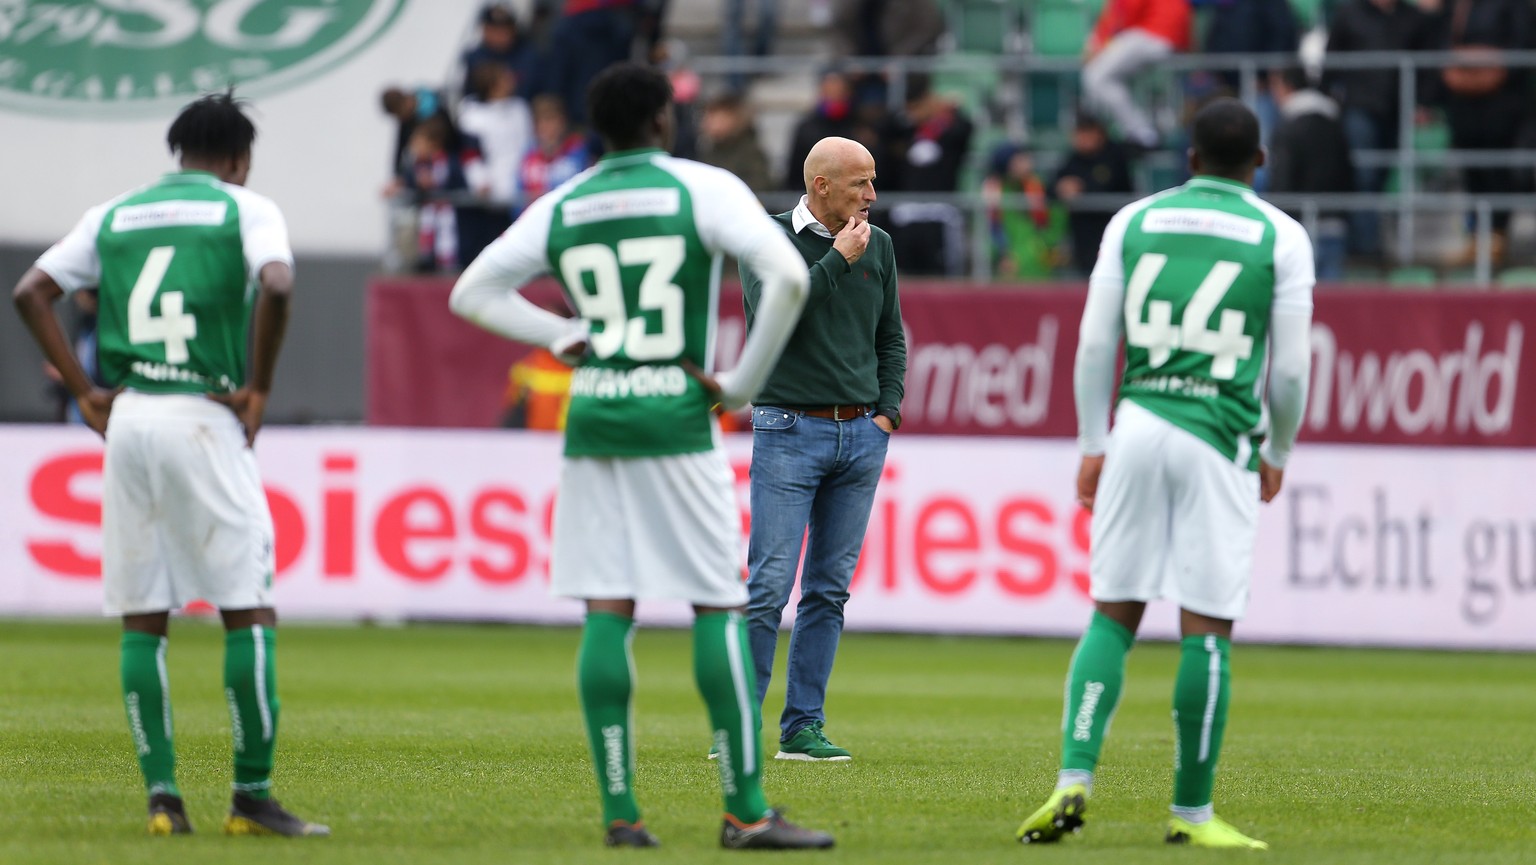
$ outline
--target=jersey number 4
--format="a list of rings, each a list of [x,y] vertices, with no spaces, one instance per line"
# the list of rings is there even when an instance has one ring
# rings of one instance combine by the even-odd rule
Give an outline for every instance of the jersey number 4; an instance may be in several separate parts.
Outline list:
[[[682,354],[685,346],[683,327],[685,299],[684,290],[673,282],[686,257],[686,245],[682,235],[623,239],[613,247],[603,244],[586,244],[568,248],[559,257],[560,272],[580,314],[588,322],[601,323],[601,330],[593,332],[589,341],[594,355],[605,360],[622,351],[633,361],[669,360]],[[639,287],[636,314],[631,317],[626,307],[620,266],[645,266]],[[646,313],[659,313],[659,330],[651,333]],[[588,293],[582,276],[591,273],[594,288]]]
[[[1223,309],[1216,330],[1209,329],[1211,317],[1242,271],[1242,264],[1219,260],[1200,284],[1184,309],[1181,321],[1173,321],[1173,303],[1166,300],[1147,300],[1151,289],[1167,262],[1167,255],[1148,252],[1139,258],[1127,286],[1124,311],[1127,344],[1148,351],[1150,365],[1154,370],[1167,362],[1175,349],[1204,354],[1212,358],[1210,377],[1219,381],[1232,379],[1236,375],[1238,361],[1250,358],[1253,350],[1253,338],[1244,333],[1246,314],[1239,310]]]
[[[184,294],[178,291],[160,292],[160,288],[176,251],[173,246],[162,246],[151,250],[130,294],[128,304],[128,322],[129,342],[137,344],[163,343],[166,364],[183,364],[190,358],[187,343],[197,335],[196,317],[184,311]],[[153,301],[158,294],[160,301],[160,316],[154,316],[152,312]]]

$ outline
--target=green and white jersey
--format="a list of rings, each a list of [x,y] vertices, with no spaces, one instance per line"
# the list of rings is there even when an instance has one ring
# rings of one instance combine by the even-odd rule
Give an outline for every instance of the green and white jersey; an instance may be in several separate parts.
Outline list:
[[[615,153],[538,200],[466,270],[454,292],[453,307],[462,316],[503,335],[556,350],[584,334],[590,348],[572,377],[565,446],[567,456],[639,457],[701,452],[715,447],[718,427],[709,409],[715,400],[684,370],[685,361],[711,372],[715,353],[719,277],[723,252],[746,258],[770,248],[774,259],[805,269],[786,238],[741,180],[722,170],[648,149]],[[516,290],[543,272],[556,276],[580,319],[576,324],[539,313]]]
[[[261,267],[274,261],[293,265],[285,221],[275,204],[265,197],[200,171],[181,171],[89,210],[67,237],[44,253],[35,264],[67,292],[98,287],[98,356],[105,383],[147,393],[196,393],[237,390],[245,381],[249,321]]]
[[[1124,335],[1125,363],[1119,390],[1120,398],[1130,400],[1201,439],[1238,464],[1256,470],[1268,422],[1264,400],[1265,371],[1273,318],[1288,313],[1310,316],[1314,278],[1312,246],[1303,228],[1293,219],[1257,197],[1247,185],[1201,175],[1182,186],[1136,202],[1119,212],[1107,227],[1090,285],[1090,297],[1082,326],[1077,383],[1082,443],[1085,453],[1102,453],[1102,430],[1107,429],[1108,391],[1098,395],[1091,360]],[[1092,356],[1085,372],[1084,351]]]

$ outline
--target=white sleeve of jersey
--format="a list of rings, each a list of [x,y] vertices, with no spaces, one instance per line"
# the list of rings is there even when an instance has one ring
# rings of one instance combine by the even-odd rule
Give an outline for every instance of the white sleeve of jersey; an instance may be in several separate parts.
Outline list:
[[[226,187],[236,199],[239,212],[241,238],[249,276],[253,281],[258,279],[261,269],[268,263],[283,263],[292,268],[294,263],[285,219],[276,204],[268,198],[241,187]]]
[[[1261,449],[1261,459],[1277,468],[1284,468],[1302,421],[1309,383],[1311,354],[1310,337],[1315,277],[1312,245],[1303,228],[1288,216],[1276,220],[1275,263],[1276,282],[1271,311],[1269,372],[1266,393],[1270,419],[1269,433]]]
[[[47,274],[67,293],[98,286],[101,274],[101,265],[96,242],[109,204],[105,204],[89,209],[66,236],[47,250],[37,259],[35,266]]]
[[[1097,260],[1089,281],[1089,289],[1080,326],[1079,340],[1074,369],[1074,393],[1078,418],[1079,449],[1086,456],[1100,455],[1106,451],[1119,348],[1123,328],[1124,279],[1123,246],[1130,218],[1142,208],[1133,205],[1120,211],[1112,218],[1105,231]]]
[[[1302,226],[1285,214],[1275,211],[1278,218],[1275,219],[1276,235],[1274,250],[1275,285],[1273,299],[1273,309],[1311,313],[1313,306],[1313,289],[1316,281],[1312,243]]]
[[[541,308],[519,294],[527,283],[548,272],[546,252],[555,203],[564,196],[552,192],[537,199],[503,235],[491,243],[460,276],[450,295],[450,307],[454,313],[485,329],[509,339],[546,348],[559,355],[586,334],[586,325],[579,319],[566,318]]]
[[[728,410],[747,405],[761,390],[793,332],[809,290],[809,267],[777,222],[768,216],[752,192],[740,179],[723,170],[675,159],[672,164],[689,188],[697,226],[702,242],[710,252],[731,254],[761,280],[762,288],[754,322],[735,369],[715,376],[722,389],[721,402]]]

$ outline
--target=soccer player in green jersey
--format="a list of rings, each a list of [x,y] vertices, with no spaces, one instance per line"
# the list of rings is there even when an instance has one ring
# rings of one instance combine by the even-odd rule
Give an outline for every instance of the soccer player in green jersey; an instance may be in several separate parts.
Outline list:
[[[199,598],[219,608],[227,633],[223,680],[233,728],[234,774],[232,805],[223,827],[227,834],[327,835],[328,828],[299,819],[281,807],[270,792],[279,710],[275,681],[275,613],[272,606],[273,526],[253,452],[287,319],[293,260],[282,215],[270,200],[244,188],[256,130],[231,95],[213,95],[189,104],[169,128],[167,140],[183,169],[92,209],[22,277],[13,294],[20,315],[76,400],[89,426],[106,437],[103,488],[103,581],[107,613],[122,616],[121,677],[131,736],[149,794],[149,833],[161,835],[191,833],[177,781],[166,657],[169,612]],[[113,390],[95,388],[71,352],[50,310],[61,294],[95,286],[99,289],[99,363]],[[254,300],[255,318],[250,380],[246,379],[248,334]]]
[[[511,228],[471,264],[452,291],[454,312],[498,334],[545,348],[577,366],[572,382],[559,496],[553,522],[552,591],[585,601],[587,613],[578,662],[578,683],[610,846],[655,847],[656,839],[643,827],[634,791],[632,619],[637,599],[684,599],[694,606],[694,673],[708,712],[725,803],[720,842],[726,848],[830,848],[832,836],[793,825],[765,804],[756,691],[742,611],[747,599],[740,568],[740,523],[734,485],[711,407],[739,408],[760,389],[795,325],[808,289],[808,271],[799,254],[739,179],[722,170],[664,154],[672,132],[671,88],[663,74],[647,67],[621,63],[600,74],[589,90],[589,114],[609,153],[596,165],[534,202]],[[740,258],[764,283],[756,319],[736,369],[712,375],[719,268],[724,252]],[[570,320],[538,308],[518,293],[523,284],[544,273],[556,275],[578,315]]]
[[[1061,767],[1055,792],[1018,829],[1022,842],[1052,842],[1081,826],[1104,739],[1123,690],[1125,663],[1147,602],[1162,597],[1178,603],[1183,639],[1172,704],[1176,737],[1172,807],[1165,840],[1207,847],[1266,849],[1214,815],[1212,793],[1229,703],[1229,660],[1232,626],[1245,610],[1259,502],[1274,499],[1303,414],[1310,361],[1309,336],[1314,275],[1311,243],[1298,223],[1255,196],[1249,184],[1263,159],[1256,117],[1238,101],[1224,98],[1202,109],[1193,120],[1190,182],[1121,209],[1106,228],[1084,311],[1074,377],[1082,455],[1077,497],[1092,513],[1090,579],[1095,612],[1071,660],[1065,695]],[[1107,433],[1121,336],[1126,355],[1113,433]]]

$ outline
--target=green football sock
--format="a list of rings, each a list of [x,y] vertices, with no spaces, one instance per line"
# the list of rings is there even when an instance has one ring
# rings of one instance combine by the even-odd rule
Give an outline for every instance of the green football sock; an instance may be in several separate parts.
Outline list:
[[[224,676],[225,694],[231,716],[234,752],[234,790],[254,798],[263,799],[269,797],[280,708],[276,690],[275,661],[275,630],[269,627],[257,625],[227,632]]]
[[[639,809],[633,793],[634,753],[632,733],[633,661],[631,644],[634,631],[633,618],[605,612],[589,612],[586,618],[578,659],[579,692],[603,804],[605,825],[619,820],[631,824],[639,821]]]
[[[1173,697],[1173,714],[1176,730],[1175,775],[1173,805],[1182,808],[1197,808],[1211,804],[1216,769],[1227,716],[1230,685],[1230,640],[1213,634],[1187,636],[1182,639],[1180,661]]]
[[[1119,701],[1125,676],[1126,658],[1134,642],[1134,634],[1122,625],[1095,610],[1088,627],[1075,650],[1068,673],[1063,720],[1063,743],[1061,767],[1063,771],[1093,772],[1096,768],[1105,738]]]
[[[124,631],[121,640],[120,663],[121,680],[128,721],[138,760],[149,794],[164,793],[180,797],[175,778],[175,755],[172,738],[172,716],[165,658],[168,640],[164,637],[137,631]]]
[[[693,628],[695,676],[698,688],[708,709],[726,811],[742,823],[753,823],[763,818],[768,810],[761,786],[762,759],[755,685],[745,627],[740,612],[720,612],[698,615]]]

